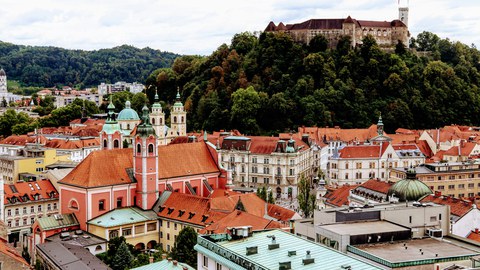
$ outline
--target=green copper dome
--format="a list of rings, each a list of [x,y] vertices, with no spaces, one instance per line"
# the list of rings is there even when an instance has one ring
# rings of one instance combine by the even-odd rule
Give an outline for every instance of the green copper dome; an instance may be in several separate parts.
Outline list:
[[[408,170],[406,179],[403,179],[397,182],[388,190],[387,197],[394,196],[398,198],[400,202],[409,201],[417,201],[426,195],[433,194],[432,190],[424,183],[416,178],[416,174],[413,168]]]
[[[131,105],[130,101],[126,101],[125,107],[118,115],[117,120],[140,120],[140,119],[136,111],[132,109],[131,110]]]

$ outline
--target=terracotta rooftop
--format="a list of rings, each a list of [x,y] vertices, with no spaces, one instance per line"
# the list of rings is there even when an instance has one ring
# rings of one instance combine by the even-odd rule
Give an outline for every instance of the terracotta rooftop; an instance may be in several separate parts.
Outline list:
[[[395,183],[391,182],[382,181],[378,179],[369,179],[369,180],[361,184],[360,187],[374,191],[376,191],[380,193],[387,194],[390,187]]]
[[[472,209],[473,202],[466,200],[459,199],[448,196],[436,195],[429,195],[427,196],[420,201],[423,202],[432,202],[438,204],[445,205],[449,205],[451,214],[460,217],[464,216],[467,213]]]
[[[133,155],[131,147],[125,149],[103,150],[95,151],[90,154],[74,169],[63,179],[59,183],[70,185],[85,187],[93,187],[126,184],[132,182],[132,177],[127,171],[133,167]],[[201,142],[199,143],[179,144],[163,146],[158,146],[158,153],[159,179],[164,179],[192,175],[212,173],[221,173],[213,157],[205,143]]]
[[[267,229],[282,228],[283,226],[278,222],[253,215],[239,210],[236,210],[221,219],[217,222],[207,226],[198,233],[203,234],[212,234],[225,233],[227,232],[227,228],[231,227],[248,226],[252,226],[252,230],[255,231]]]
[[[477,144],[478,143],[470,142],[462,142],[460,145],[451,147],[451,148],[446,151],[445,151],[443,155],[454,156],[462,156],[467,157],[471,155],[473,151],[473,150]]]
[[[4,184],[5,200],[5,205],[45,199],[58,199],[59,197],[58,192],[50,181],[51,180],[38,180],[36,181],[23,182],[19,182],[12,184]],[[35,195],[38,195],[38,198],[36,199]]]
[[[0,144],[4,144],[15,145],[23,146],[27,144],[28,143],[33,143],[37,142],[37,139],[39,143],[44,143],[48,140],[43,136],[38,136],[38,138],[34,136],[22,135],[12,135],[0,141]]]
[[[328,188],[328,190],[324,197],[326,199],[326,203],[331,205],[338,206],[342,206],[347,205],[349,204],[349,200],[348,198],[350,194],[350,190],[351,190],[359,186],[357,185],[350,185],[346,184],[338,188]]]
[[[383,154],[389,145],[388,143],[384,143],[381,145],[350,145],[346,146],[342,149],[339,152],[339,157],[344,159],[355,158],[380,158]]]
[[[478,230],[479,229],[477,229],[472,231],[468,234],[467,238],[475,241],[480,242],[480,234]]]
[[[45,147],[51,148],[62,149],[81,149],[85,147],[92,147],[99,146],[100,142],[98,138],[91,138],[93,139],[75,140],[68,140],[56,139],[50,140],[45,143]]]
[[[0,252],[18,262],[22,264],[23,264],[25,269],[30,269],[30,266],[16,249],[9,244],[5,239],[1,238],[0,239]]]
[[[343,129],[339,127],[332,127],[334,128],[326,127],[298,127],[300,138],[302,134],[309,134],[311,138],[318,142],[323,141],[332,141],[355,142],[364,142],[378,135],[377,132],[377,125],[374,124],[367,128],[361,129]]]

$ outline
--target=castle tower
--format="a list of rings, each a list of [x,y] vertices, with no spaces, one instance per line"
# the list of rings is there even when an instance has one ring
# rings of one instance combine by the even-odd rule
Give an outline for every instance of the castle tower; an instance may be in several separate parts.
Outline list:
[[[149,111],[147,106],[145,105],[142,110],[143,113],[142,118],[142,123],[137,128],[137,132],[134,141],[133,149],[134,153],[133,163],[134,171],[134,175],[137,182],[136,190],[135,205],[145,210],[151,209],[158,198],[158,154],[157,139],[155,133],[155,131],[149,121]]]
[[[177,90],[176,101],[172,109],[171,114],[171,128],[173,131],[173,135],[174,137],[181,136],[186,136],[186,112],[185,112],[183,104],[182,104],[180,95],[179,90]]]
[[[408,5],[408,0],[407,2],[407,6],[399,6],[399,19],[401,21],[408,27],[408,14],[409,10]],[[401,1],[399,1],[399,5],[400,5]]]
[[[150,115],[150,119],[152,126],[159,141],[159,145],[163,145],[166,144],[164,138],[165,140],[165,114],[163,113],[161,104],[159,102],[159,97],[157,92],[156,90],[155,96],[154,103],[152,106]]]
[[[7,91],[7,77],[5,71],[2,69],[0,69],[0,93],[6,93]]]
[[[112,95],[110,95],[110,100],[109,104],[107,108],[108,109],[107,118],[105,124],[104,124],[100,133],[100,138],[102,149],[114,149],[123,148],[123,136],[121,131],[120,124],[116,121],[114,113],[115,107],[112,101]]]

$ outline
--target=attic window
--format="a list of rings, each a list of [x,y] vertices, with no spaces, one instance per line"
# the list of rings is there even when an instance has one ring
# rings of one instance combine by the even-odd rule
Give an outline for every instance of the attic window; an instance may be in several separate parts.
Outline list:
[[[16,203],[17,202],[17,198],[14,196],[10,199],[11,203]]]
[[[52,198],[54,198],[55,194],[55,192],[53,191],[49,193],[49,197]]]
[[[189,212],[189,216],[188,219],[194,218],[192,217],[197,213],[193,212]]]
[[[159,212],[162,212],[165,208],[165,206],[160,206],[159,208]]]
[[[185,212],[185,210],[179,210],[179,214],[178,217],[181,217]]]
[[[29,201],[29,197],[26,193],[22,198],[22,199],[24,202]]]
[[[202,219],[201,222],[204,222],[208,219],[209,215],[202,215]]]
[[[173,207],[169,207],[168,210],[167,214],[171,214],[174,210],[174,208]]]

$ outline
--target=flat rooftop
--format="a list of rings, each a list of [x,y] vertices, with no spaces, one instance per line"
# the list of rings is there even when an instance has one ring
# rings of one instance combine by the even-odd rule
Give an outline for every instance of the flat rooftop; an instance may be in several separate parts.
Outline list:
[[[468,256],[475,256],[480,254],[479,252],[469,248],[455,244],[447,240],[439,240],[431,238],[426,238],[422,239],[417,239],[405,241],[401,241],[392,243],[384,243],[360,245],[354,247],[382,259],[394,263],[434,259]]]
[[[385,221],[373,221],[371,222],[362,222],[342,223],[338,223],[326,225],[320,225],[317,227],[325,229],[340,235],[361,235],[379,233],[393,232],[404,231],[410,231],[410,229],[401,226]]]

